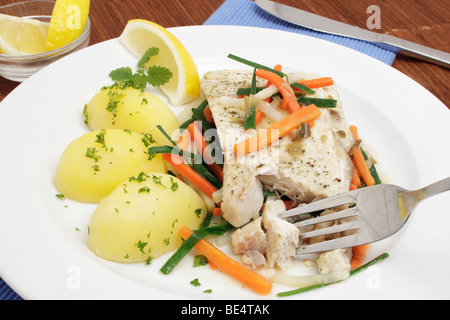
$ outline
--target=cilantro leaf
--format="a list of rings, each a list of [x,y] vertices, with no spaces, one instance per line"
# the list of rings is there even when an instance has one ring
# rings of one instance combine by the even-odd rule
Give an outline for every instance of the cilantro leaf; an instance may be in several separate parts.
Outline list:
[[[152,47],[148,49],[147,50],[139,61],[137,65],[139,69],[143,69],[146,64],[148,63],[151,58],[151,57],[155,56],[159,54],[159,48],[157,47]]]
[[[173,75],[171,71],[168,69],[164,67],[158,66],[152,66],[148,68],[148,73],[147,82],[151,85],[157,87],[166,84],[171,79]]]

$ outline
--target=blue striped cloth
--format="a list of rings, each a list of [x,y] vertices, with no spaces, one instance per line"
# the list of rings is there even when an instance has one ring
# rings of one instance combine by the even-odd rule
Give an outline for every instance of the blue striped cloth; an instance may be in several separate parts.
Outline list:
[[[288,31],[318,38],[336,43],[348,47],[366,54],[384,62],[385,63],[391,65],[396,57],[396,53],[379,47],[371,43],[339,36],[318,32],[289,23],[275,17],[267,13],[256,5],[253,1],[247,0],[226,0],[217,11],[213,13],[210,17],[204,24],[207,25],[234,25],[260,27]]]
[[[4,282],[2,278],[0,278],[0,300],[24,300],[15,292]]]
[[[367,42],[317,32],[291,24],[270,15],[256,6],[255,2],[248,0],[226,0],[217,11],[212,14],[204,24],[207,25],[233,25],[261,27],[288,31],[319,38],[343,45],[364,53],[384,62],[391,66],[396,56],[395,53],[384,49]],[[0,300],[21,300],[22,298],[16,293],[0,278]]]

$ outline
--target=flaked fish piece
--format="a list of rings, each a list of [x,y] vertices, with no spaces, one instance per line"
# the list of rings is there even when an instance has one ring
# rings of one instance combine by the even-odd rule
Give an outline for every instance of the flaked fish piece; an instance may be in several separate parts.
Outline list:
[[[350,271],[351,269],[351,261],[353,254],[351,247],[347,249],[337,249],[332,251],[326,252],[318,256],[316,260],[318,266],[319,272],[323,274],[328,273],[345,270]]]
[[[253,219],[259,216],[259,211],[264,201],[263,187],[258,177],[257,178],[247,165],[227,163],[225,159],[224,170],[224,180],[222,189],[222,205],[221,207],[224,219],[234,226],[237,227],[243,226]]]
[[[231,236],[231,241],[233,249],[236,254],[243,254],[249,251],[254,250],[258,251],[262,254],[265,254],[267,249],[267,242],[265,233],[262,228],[262,219],[261,217],[247,224],[243,227],[236,230]]]
[[[348,191],[353,174],[353,166],[348,154],[355,142],[347,126],[339,97],[334,87],[318,89],[313,97],[332,98],[338,101],[337,107],[332,109],[321,108],[322,115],[315,120],[309,137],[300,139],[294,135],[288,135],[264,149],[242,156],[235,156],[233,147],[236,143],[244,140],[255,134],[256,130],[245,130],[243,126],[245,117],[244,109],[235,92],[242,87],[250,87],[252,75],[250,71],[224,71],[207,72],[201,82],[201,88],[208,102],[214,118],[218,135],[224,154],[224,178],[222,210],[225,218],[236,227],[243,226],[259,213],[261,205],[262,186],[278,191],[298,202],[310,202],[317,198],[326,197]],[[288,76],[288,79],[298,79],[312,77],[308,74],[296,73]],[[258,78],[258,86],[266,86],[266,81]],[[251,196],[249,190],[256,193]]]
[[[265,204],[262,216],[235,231],[231,236],[231,241],[235,254],[242,254],[242,261],[256,269],[260,268],[271,269],[277,267],[283,270],[287,269],[292,264],[292,260],[296,253],[296,247],[299,242],[299,229],[292,224],[278,217],[278,214],[286,210],[284,202],[275,198],[268,198]]]
[[[267,264],[269,268],[277,267],[283,270],[287,270],[292,265],[292,261],[296,253],[296,248],[299,242],[299,238],[300,234],[299,229],[292,224],[278,217],[278,214],[285,211],[286,209],[284,202],[277,199],[267,199],[263,212],[263,225],[266,230],[267,243],[268,245],[266,254]]]

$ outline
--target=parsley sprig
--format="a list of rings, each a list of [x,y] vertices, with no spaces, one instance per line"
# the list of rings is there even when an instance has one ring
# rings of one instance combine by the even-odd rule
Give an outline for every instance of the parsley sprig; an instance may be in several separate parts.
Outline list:
[[[132,87],[143,91],[148,84],[155,87],[158,87],[163,85],[170,81],[173,76],[172,72],[167,68],[161,66],[153,65],[146,68],[151,59],[159,54],[159,48],[155,47],[150,47],[144,54],[137,64],[137,71],[135,74],[130,67],[123,67],[113,70],[109,75],[115,83],[116,86],[125,87]]]

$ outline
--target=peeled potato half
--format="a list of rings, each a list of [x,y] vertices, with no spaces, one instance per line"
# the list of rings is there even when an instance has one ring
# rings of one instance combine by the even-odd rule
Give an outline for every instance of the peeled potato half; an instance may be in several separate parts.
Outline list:
[[[89,127],[94,130],[107,129],[127,129],[139,133],[150,133],[158,143],[164,145],[170,143],[157,127],[159,124],[170,136],[179,126],[178,120],[172,110],[160,99],[154,95],[130,87],[123,89],[112,87],[114,88],[106,88],[97,93],[86,106],[85,115]]]
[[[142,172],[157,172],[166,173],[167,171],[163,158],[160,154],[150,160],[147,152],[152,140],[151,136],[118,129],[109,129],[90,132],[80,137],[67,146],[61,157],[55,176],[55,185],[59,192],[69,199],[87,203],[97,203],[111,192],[125,180]]]
[[[177,231],[183,226],[187,226],[193,229],[197,229],[203,220],[206,213],[204,201],[195,191],[179,179],[168,174],[152,173],[142,173],[137,176],[124,182],[109,195],[101,201],[91,217],[88,245],[92,252],[105,259],[123,263],[141,262],[157,257],[165,253],[175,250],[181,245],[182,241]]]

